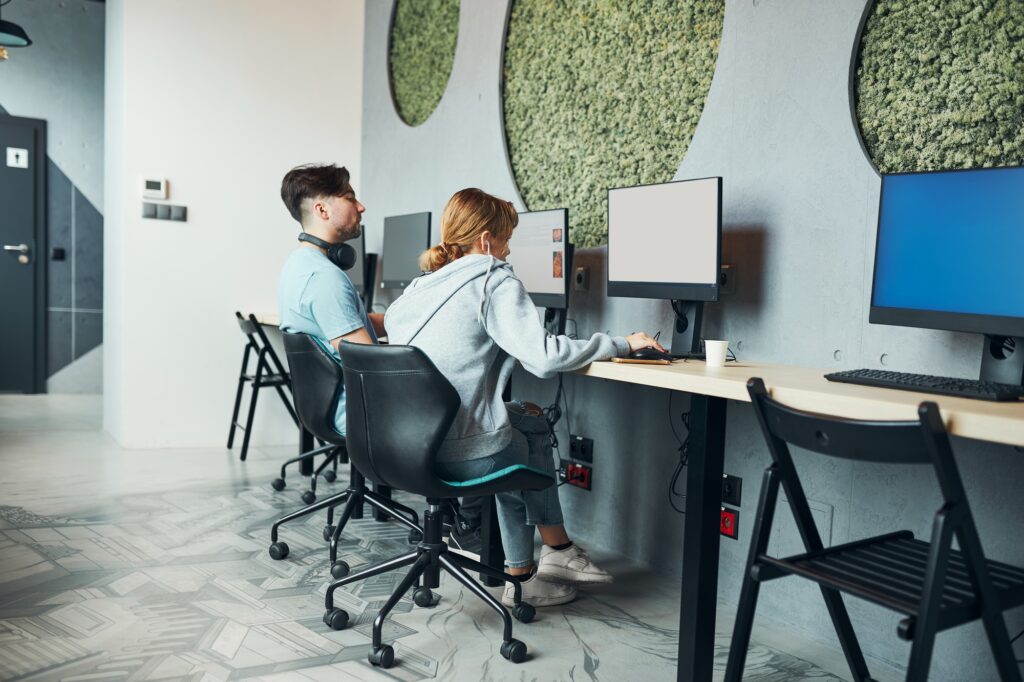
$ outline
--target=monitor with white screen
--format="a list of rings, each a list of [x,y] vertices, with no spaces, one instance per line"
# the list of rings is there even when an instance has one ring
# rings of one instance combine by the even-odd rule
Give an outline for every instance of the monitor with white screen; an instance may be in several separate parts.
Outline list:
[[[608,190],[608,295],[615,296],[703,301],[717,301],[721,261],[721,177],[706,178]]]
[[[384,221],[383,246],[381,257],[383,261],[381,288],[405,288],[412,280],[420,275],[419,256],[430,246],[430,211],[420,213],[386,217]]]
[[[718,301],[721,266],[721,217],[722,177],[713,177],[608,190],[608,251],[607,290],[609,296],[667,299],[671,301],[676,317],[670,351],[677,357],[700,357],[703,301]]]
[[[568,259],[568,209],[555,209],[551,210],[518,213],[518,226],[514,229],[510,243],[510,253],[507,259],[537,306],[559,309],[566,309],[568,301],[568,281],[571,264]]]

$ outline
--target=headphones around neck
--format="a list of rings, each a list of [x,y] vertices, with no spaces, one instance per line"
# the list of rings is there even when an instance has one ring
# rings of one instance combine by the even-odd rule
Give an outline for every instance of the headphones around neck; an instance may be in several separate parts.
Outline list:
[[[331,243],[310,234],[303,232],[298,235],[299,242],[307,242],[326,250],[326,256],[331,262],[341,269],[346,271],[350,269],[355,265],[357,256],[355,249],[345,242],[339,243]]]

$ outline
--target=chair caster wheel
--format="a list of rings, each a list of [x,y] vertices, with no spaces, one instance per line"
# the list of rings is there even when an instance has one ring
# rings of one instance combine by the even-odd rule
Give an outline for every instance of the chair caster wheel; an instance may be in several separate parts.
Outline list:
[[[272,488],[276,491],[282,491],[286,486],[286,481],[282,478],[275,478],[271,483]]]
[[[536,613],[535,608],[531,605],[522,601],[512,609],[512,615],[519,621],[523,623],[529,623],[533,621]]]
[[[329,542],[332,538],[335,529],[335,525],[326,525],[323,530],[323,537],[324,541]]]
[[[500,652],[503,657],[512,662],[517,664],[525,661],[527,656],[527,646],[522,642],[515,639],[510,639],[509,641],[503,642],[500,648]]]
[[[434,596],[430,588],[421,586],[415,589],[413,595],[413,600],[416,605],[420,607],[428,607],[433,606],[433,598]]]
[[[313,491],[309,490],[302,493],[301,500],[306,504],[313,504],[316,500],[316,495]]]
[[[381,647],[370,652],[368,656],[368,660],[372,665],[381,667],[386,669],[391,668],[394,664],[394,649],[389,645],[382,645]]]
[[[337,477],[336,473],[332,470],[328,470],[322,473],[324,478],[327,482],[334,482]]]
[[[419,530],[411,530],[408,535],[408,542],[411,544],[415,544],[421,541],[422,535]]]
[[[269,553],[272,559],[277,560],[285,559],[289,554],[289,546],[284,542],[273,542],[269,548]]]
[[[339,579],[349,574],[350,570],[350,566],[345,561],[339,560],[333,563],[330,570],[332,577]]]
[[[345,610],[338,608],[334,608],[325,612],[323,619],[324,623],[333,630],[338,631],[346,628],[349,620],[349,615]]]

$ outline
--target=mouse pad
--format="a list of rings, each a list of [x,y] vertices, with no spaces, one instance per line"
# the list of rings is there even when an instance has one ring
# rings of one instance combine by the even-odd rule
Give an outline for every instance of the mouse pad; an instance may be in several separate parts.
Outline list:
[[[671,364],[671,360],[667,360],[649,359],[651,360],[614,357],[611,360],[612,362],[634,364],[646,364],[667,365]]]

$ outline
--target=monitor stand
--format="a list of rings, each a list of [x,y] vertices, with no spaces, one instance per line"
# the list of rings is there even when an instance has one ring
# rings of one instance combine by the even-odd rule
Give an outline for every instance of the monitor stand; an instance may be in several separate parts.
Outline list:
[[[701,348],[701,337],[703,302],[697,301],[672,300],[671,304],[676,316],[670,350],[673,358],[704,359],[704,353]]]
[[[981,381],[989,381],[1019,386],[1024,385],[1024,338],[1019,337],[997,336],[985,335],[983,344],[980,377]]]
[[[566,327],[567,313],[567,309],[560,309],[546,308],[544,314],[544,326],[549,334],[558,335],[564,335]]]

